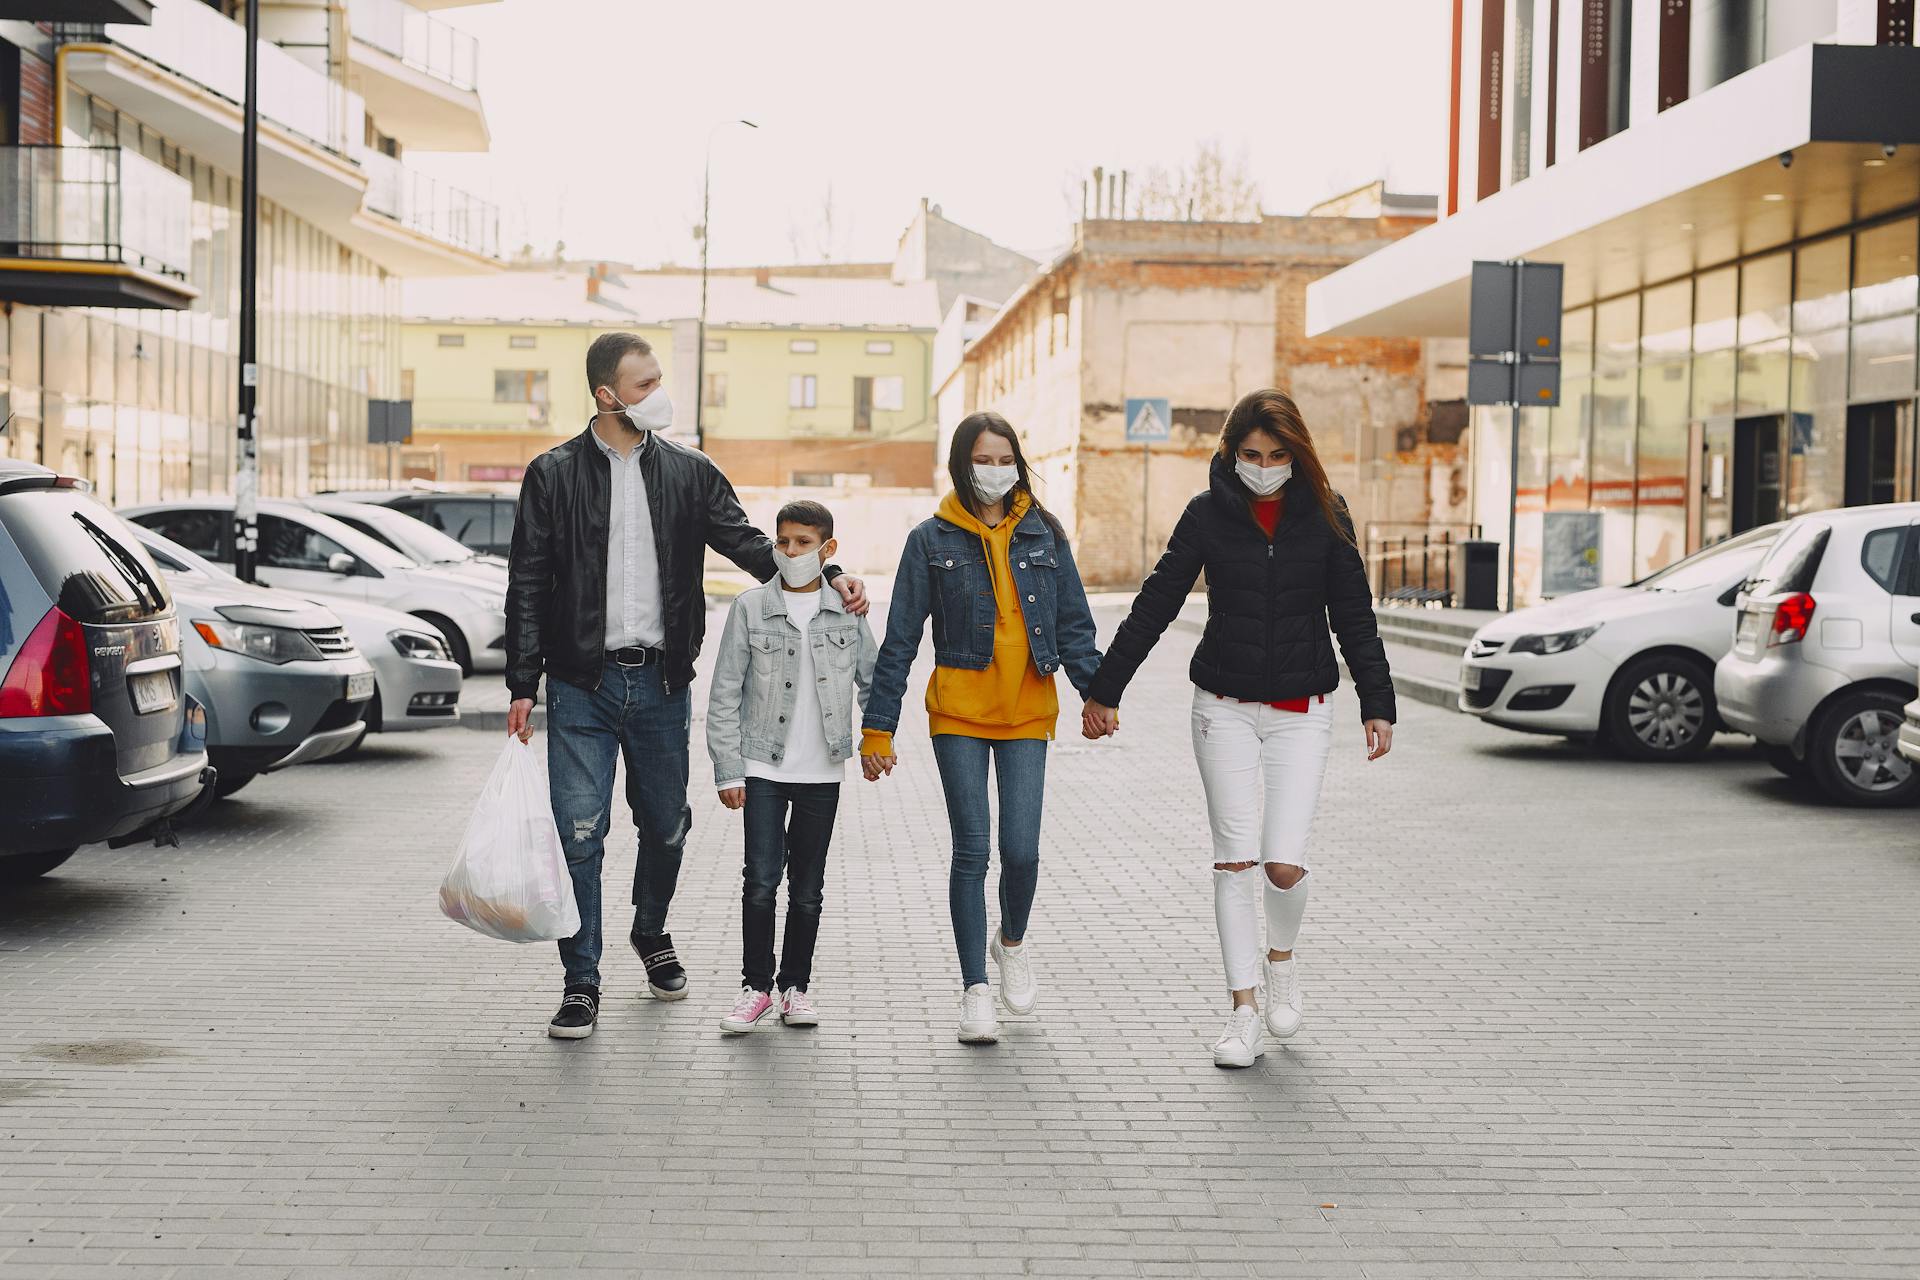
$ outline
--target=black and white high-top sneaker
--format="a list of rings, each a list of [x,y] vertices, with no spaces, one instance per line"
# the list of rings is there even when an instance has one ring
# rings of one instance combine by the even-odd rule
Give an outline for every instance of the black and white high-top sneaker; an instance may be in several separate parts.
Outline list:
[[[548,1033],[552,1038],[579,1039],[591,1036],[596,1026],[599,997],[599,989],[591,984],[577,983],[565,987],[560,1008],[549,1024]]]
[[[689,994],[687,973],[677,957],[670,934],[649,935],[640,933],[636,930],[630,934],[630,941],[647,969],[649,987],[655,996],[662,1000],[675,1001],[683,999]]]

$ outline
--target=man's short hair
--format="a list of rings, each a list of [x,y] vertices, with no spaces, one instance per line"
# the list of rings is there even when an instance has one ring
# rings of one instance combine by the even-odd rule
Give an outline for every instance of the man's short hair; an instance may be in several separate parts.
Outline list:
[[[817,530],[823,543],[834,536],[834,518],[829,509],[819,502],[808,500],[797,500],[785,504],[777,514],[775,524],[776,535],[780,525],[791,523],[803,525]]]
[[[630,353],[652,355],[652,347],[646,340],[635,334],[623,332],[602,334],[591,343],[586,358],[586,371],[590,392],[602,386],[611,387],[623,358]]]

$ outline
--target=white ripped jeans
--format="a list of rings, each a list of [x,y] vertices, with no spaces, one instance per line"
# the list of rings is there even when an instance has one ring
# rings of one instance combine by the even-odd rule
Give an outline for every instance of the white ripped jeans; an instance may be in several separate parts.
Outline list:
[[[1256,863],[1243,871],[1214,870],[1216,918],[1229,990],[1245,990],[1257,987],[1265,948],[1290,951],[1296,941],[1311,880],[1307,842],[1322,783],[1331,740],[1331,709],[1324,700],[1315,700],[1305,712],[1281,710],[1265,704],[1239,702],[1196,688],[1192,712],[1193,743],[1209,810],[1214,863]],[[1285,891],[1268,881],[1264,867],[1273,864],[1298,866],[1310,872]],[[1260,925],[1263,902],[1267,928],[1263,949]]]

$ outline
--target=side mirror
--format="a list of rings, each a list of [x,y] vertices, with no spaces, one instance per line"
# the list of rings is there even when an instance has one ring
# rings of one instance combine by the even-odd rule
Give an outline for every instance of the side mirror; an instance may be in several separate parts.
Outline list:
[[[359,563],[355,557],[349,553],[343,552],[336,552],[329,556],[326,566],[328,572],[340,575],[349,575],[354,573]]]

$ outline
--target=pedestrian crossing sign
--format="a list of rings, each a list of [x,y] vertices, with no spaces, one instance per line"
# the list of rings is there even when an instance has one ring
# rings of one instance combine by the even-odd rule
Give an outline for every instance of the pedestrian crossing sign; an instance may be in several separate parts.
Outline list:
[[[1128,398],[1125,403],[1126,443],[1154,443],[1168,441],[1171,433],[1171,416],[1169,400],[1165,398]]]

